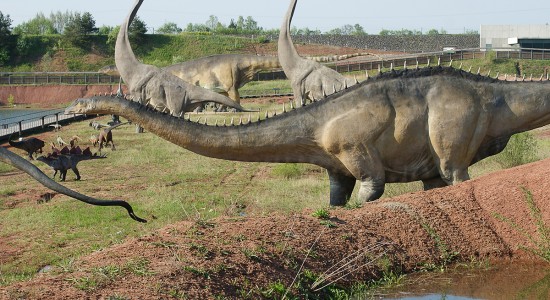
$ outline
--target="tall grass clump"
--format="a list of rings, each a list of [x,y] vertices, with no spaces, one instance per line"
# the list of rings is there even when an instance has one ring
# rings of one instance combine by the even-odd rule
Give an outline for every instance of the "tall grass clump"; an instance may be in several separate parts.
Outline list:
[[[537,141],[532,133],[528,132],[523,132],[512,136],[506,147],[497,157],[497,161],[502,168],[509,168],[528,163],[532,162],[537,160]]]
[[[534,246],[532,247],[528,247],[523,245],[519,246],[524,250],[532,253],[538,256],[550,264],[550,227],[544,222],[540,208],[536,204],[530,191],[524,187],[521,188],[524,193],[524,199],[528,207],[531,216],[535,223],[538,237],[536,237],[529,233],[526,229],[522,227],[513,220],[500,214],[496,213],[493,215],[499,220],[507,223],[517,231],[527,238],[529,242]]]

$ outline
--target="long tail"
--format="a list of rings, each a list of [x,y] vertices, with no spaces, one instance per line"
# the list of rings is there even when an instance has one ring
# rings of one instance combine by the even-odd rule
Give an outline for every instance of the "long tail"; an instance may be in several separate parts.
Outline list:
[[[38,168],[34,165],[19,156],[0,146],[0,161],[4,162],[13,166],[28,174],[43,185],[57,192],[68,196],[92,205],[103,206],[120,206],[125,208],[131,218],[139,222],[147,223],[147,220],[137,217],[133,211],[132,207],[126,202],[121,200],[100,200],[79,193],[59,184],[51,179]]]

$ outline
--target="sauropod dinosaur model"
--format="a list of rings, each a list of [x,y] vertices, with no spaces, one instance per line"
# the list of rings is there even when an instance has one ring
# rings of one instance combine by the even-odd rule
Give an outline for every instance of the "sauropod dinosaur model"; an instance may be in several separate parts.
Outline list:
[[[255,74],[263,70],[277,69],[281,67],[277,56],[262,56],[246,54],[222,54],[204,57],[172,65],[164,68],[164,70],[169,72],[187,82],[222,94],[227,96],[238,103],[240,103],[240,96],[238,89],[254,79]]]
[[[84,160],[102,159],[107,157],[104,155],[95,155],[90,151],[89,147],[82,151],[81,151],[79,147],[74,147],[69,153],[63,154],[59,154],[55,152],[50,154],[46,156],[40,156],[36,158],[38,160],[46,164],[51,167],[54,171],[53,177],[54,179],[58,171],[60,172],[60,180],[65,182],[66,178],[66,172],[70,169],[75,173],[77,182],[81,177],[79,171],[77,167],[78,163]]]
[[[255,74],[263,70],[277,69],[281,67],[277,56],[263,56],[248,54],[221,54],[219,55],[213,55],[183,62],[163,68],[163,70],[168,72],[180,78],[184,81],[191,84],[202,87],[227,96],[236,102],[240,104],[240,96],[238,89],[254,79]],[[116,66],[107,66],[99,70],[100,72],[112,74],[116,71]]]
[[[129,27],[143,1],[144,0],[137,0],[132,9],[120,28],[115,47],[115,62],[122,78],[126,82],[130,96],[141,104],[148,103],[152,106],[160,110],[169,110],[172,115],[179,116],[186,112],[192,111],[203,102],[216,102],[242,111],[245,109],[241,105],[224,96],[214,92],[188,83],[170,73],[152,65],[147,65],[140,62],[136,58],[129,42],[128,33]]]
[[[330,205],[344,205],[350,197],[358,179],[360,181],[359,200],[366,201],[377,199],[383,194],[385,183],[423,181],[425,189],[455,184],[469,179],[468,167],[477,161],[502,151],[513,134],[533,129],[550,123],[550,82],[506,82],[448,67],[439,66],[387,72],[307,105],[262,121],[235,126],[208,126],[148,110],[147,107],[120,99],[105,97],[78,99],[66,109],[66,113],[117,114],[141,124],[151,132],[177,145],[204,156],[237,161],[311,163],[327,169],[330,182]]]
[[[37,167],[31,163],[10,151],[0,146],[0,161],[13,166],[24,172],[46,187],[54,191],[68,196],[92,205],[103,206],[120,206],[126,209],[131,218],[139,222],[147,222],[147,221],[136,216],[131,205],[124,201],[120,200],[101,200],[84,195],[70,189],[52,180]]]
[[[12,133],[9,137],[9,145],[16,148],[26,151],[28,155],[30,160],[33,160],[33,156],[31,156],[35,153],[42,153],[42,149],[45,145],[44,141],[41,140],[37,138],[33,137],[26,138],[19,141],[14,141],[13,142],[12,137],[14,133]]]
[[[301,106],[308,99],[312,100],[321,99],[327,95],[344,89],[356,83],[349,81],[342,75],[337,72],[314,61],[300,57],[293,43],[290,32],[292,19],[297,2],[297,0],[292,0],[282,24],[279,35],[278,46],[278,54],[279,60],[284,72],[289,80],[298,106]]]
[[[123,125],[127,124],[130,122],[125,122],[123,123],[119,123],[115,125],[107,127],[108,128],[101,129],[99,134],[96,138],[93,134],[91,139],[90,140],[92,143],[94,147],[99,144],[99,150],[100,152],[104,145],[107,146],[110,142],[111,146],[111,150],[116,150],[114,142],[112,136],[112,129],[116,128]]]
[[[93,129],[97,130],[104,127],[108,127],[110,125],[102,124],[96,121],[93,121],[89,123],[89,126],[95,128]]]

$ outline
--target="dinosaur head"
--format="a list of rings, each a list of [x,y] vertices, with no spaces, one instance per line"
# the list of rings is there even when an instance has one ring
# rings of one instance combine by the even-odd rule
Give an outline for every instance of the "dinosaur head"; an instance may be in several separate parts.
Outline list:
[[[96,98],[102,96],[95,96],[88,98],[81,98],[77,99],[69,106],[65,110],[65,114],[84,114],[88,113],[92,111],[98,114],[109,114],[109,101],[104,101],[98,102]]]

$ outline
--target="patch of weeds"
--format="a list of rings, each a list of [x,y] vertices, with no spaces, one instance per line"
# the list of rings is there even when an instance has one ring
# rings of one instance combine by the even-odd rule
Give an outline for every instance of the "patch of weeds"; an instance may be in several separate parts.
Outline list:
[[[184,270],[198,276],[202,277],[206,279],[210,279],[210,273],[206,270],[204,270],[190,266],[184,266],[183,269]]]
[[[204,229],[207,228],[211,228],[215,227],[215,223],[209,222],[203,219],[199,219],[194,223],[199,227]]]
[[[88,277],[81,277],[79,278],[67,278],[66,280],[70,282],[74,285],[75,288],[85,291],[92,291],[98,287],[98,282],[94,279],[96,278]]]
[[[534,247],[528,247],[521,245],[521,248],[538,256],[547,262],[550,262],[550,227],[544,222],[540,208],[536,205],[531,192],[524,187],[521,187],[525,197],[524,198],[529,210],[531,216],[534,220],[537,229],[538,237],[537,239],[529,233],[522,227],[511,219],[496,213],[494,215],[496,219],[507,223],[524,236],[531,242]]]
[[[149,269],[149,263],[150,263],[147,259],[141,258],[140,258],[136,260],[131,260],[126,263],[124,267],[124,269],[129,271],[137,275],[142,276],[148,276],[153,275],[156,273]]]
[[[128,300],[131,298],[123,296],[115,294],[115,295],[108,296],[106,299],[109,300]]]
[[[260,258],[257,252],[256,251],[251,249],[246,248],[241,250],[244,255],[249,259],[255,261],[260,261]]]
[[[241,242],[247,240],[247,238],[244,234],[241,234],[237,235],[233,237],[237,242]]]
[[[317,210],[311,215],[316,218],[326,220],[330,218],[330,214],[329,210],[325,208],[322,208]]]
[[[348,201],[345,206],[346,209],[351,209],[349,210],[357,209],[361,208],[363,206],[363,202],[359,200],[355,199],[357,200],[352,201]]]
[[[504,150],[498,155],[496,157],[497,162],[504,168],[509,168],[528,163],[535,161],[537,158],[537,141],[533,134],[529,132],[522,132],[524,133],[519,133],[512,136]]]
[[[212,253],[211,251],[207,249],[204,245],[202,245],[195,243],[190,243],[190,250],[202,257],[207,258],[211,257]]]
[[[60,268],[62,273],[71,273],[75,271],[74,260],[74,258],[69,258],[63,259],[57,263],[57,267],[59,267]]]
[[[268,299],[282,299],[282,298],[286,291],[286,288],[284,284],[279,280],[279,281],[269,284],[268,287],[260,291],[260,294],[264,297]]]
[[[304,171],[301,165],[300,165],[296,163],[281,163],[283,164],[278,164],[273,167],[272,172],[274,175],[288,179],[298,178],[303,175]]]
[[[422,222],[421,225],[435,242],[438,249],[440,253],[440,260],[439,264],[435,264],[431,263],[423,265],[422,270],[431,271],[438,269],[442,272],[446,270],[447,266],[455,260],[459,256],[459,252],[449,250],[446,244],[437,233],[429,224]]]
[[[328,228],[335,228],[337,227],[336,223],[333,222],[328,220],[322,220],[321,219],[320,224]]]

